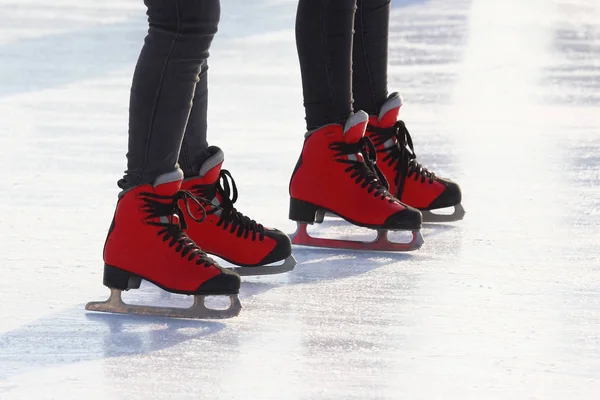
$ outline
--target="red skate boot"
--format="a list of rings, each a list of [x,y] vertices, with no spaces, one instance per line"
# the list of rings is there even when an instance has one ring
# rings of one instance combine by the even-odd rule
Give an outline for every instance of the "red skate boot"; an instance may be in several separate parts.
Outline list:
[[[419,211],[403,204],[387,191],[387,184],[375,163],[376,154],[373,145],[364,135],[368,120],[367,113],[360,111],[348,118],[344,126],[337,124],[329,124],[307,134],[302,152],[290,182],[290,219],[298,222],[298,229],[292,240],[293,244],[321,247],[345,248],[363,250],[404,251],[414,250],[420,247],[423,241],[419,231],[421,227],[421,215]],[[333,213],[355,225],[377,230],[379,235],[374,242],[369,243],[350,241],[312,238],[307,232],[307,224],[322,223],[325,212]],[[393,243],[387,239],[387,230],[413,230],[413,237],[411,243]]]
[[[107,237],[104,249],[104,285],[111,289],[111,297],[105,302],[92,302],[87,304],[86,310],[184,318],[229,318],[238,315],[241,307],[238,297],[240,279],[238,275],[222,268],[210,258],[181,230],[178,215],[182,213],[178,206],[179,201],[196,203],[191,194],[179,191],[183,175],[180,169],[158,177],[154,184],[140,185],[124,193],[118,201],[113,221]],[[121,291],[139,288],[142,279],[149,281],[169,292],[195,296],[193,305],[187,309],[130,305],[123,303],[121,299]],[[204,297],[210,295],[228,295],[231,303],[227,310],[208,309],[204,304]]]
[[[378,165],[388,181],[390,192],[403,202],[422,211],[424,222],[447,222],[460,220],[464,217],[465,212],[461,204],[461,191],[459,185],[450,180],[438,177],[417,162],[411,137],[403,121],[398,120],[402,100],[398,93],[393,93],[383,105],[378,116],[371,116],[366,134],[376,146],[378,157]],[[454,206],[454,213],[449,215],[439,214],[430,211]]]
[[[191,192],[201,202],[207,213],[206,218],[202,223],[188,222],[186,233],[207,252],[238,266],[234,270],[241,275],[259,275],[284,273],[292,270],[297,263],[291,254],[292,250],[289,237],[279,230],[267,228],[237,211],[234,207],[238,195],[235,183],[229,171],[220,169],[225,158],[223,152],[217,146],[207,148],[211,155],[201,166],[198,177],[190,178],[183,181],[182,189]],[[185,218],[188,218],[189,210],[185,209]],[[279,266],[272,264],[284,260]]]

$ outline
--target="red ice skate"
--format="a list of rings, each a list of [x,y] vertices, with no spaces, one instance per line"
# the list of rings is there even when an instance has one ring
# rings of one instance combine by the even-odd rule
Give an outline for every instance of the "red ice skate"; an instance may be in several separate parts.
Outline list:
[[[187,223],[186,233],[207,252],[238,266],[234,270],[241,275],[253,275],[276,274],[291,271],[297,263],[291,254],[292,250],[289,237],[279,230],[267,228],[239,212],[233,207],[238,195],[235,183],[229,171],[221,169],[224,158],[223,152],[218,147],[212,146],[208,149],[211,155],[201,166],[198,177],[190,178],[183,181],[182,189],[193,193],[202,204],[206,212],[206,219],[200,223],[192,221]],[[191,210],[184,209],[186,219],[188,219],[189,211],[194,212],[193,206]],[[273,264],[283,260],[278,266]]]
[[[181,213],[178,204],[181,200],[187,204],[196,203],[191,194],[179,191],[183,175],[179,169],[171,173],[160,176],[153,185],[148,184],[138,186],[124,193],[117,203],[115,215],[106,240],[104,251],[104,285],[111,289],[111,297],[105,302],[92,302],[87,304],[86,310],[186,318],[228,318],[238,315],[241,307],[238,297],[240,279],[238,275],[221,267],[197,246],[180,228],[179,217]],[[193,305],[186,309],[129,305],[122,302],[121,291],[139,288],[142,279],[149,281],[169,292],[195,296]],[[230,297],[230,307],[226,310],[207,309],[204,303],[204,297],[209,295],[226,295]],[[202,218],[201,212],[196,218]]]
[[[393,93],[383,105],[378,116],[371,116],[366,134],[375,145],[379,155],[377,164],[388,180],[390,192],[404,203],[416,208],[422,212],[424,222],[447,222],[459,220],[464,217],[465,212],[461,204],[461,191],[459,185],[450,180],[439,177],[417,162],[411,137],[403,121],[398,120],[402,99],[397,93]],[[454,213],[449,215],[435,213],[431,211],[454,206]]]
[[[368,115],[361,111],[349,117],[344,126],[337,124],[329,124],[307,134],[302,152],[290,182],[290,219],[298,222],[298,229],[292,240],[293,244],[321,247],[345,248],[365,250],[404,251],[417,249],[422,245],[423,241],[419,231],[421,227],[421,215],[419,211],[403,204],[387,191],[386,183],[375,162],[376,153],[372,144],[364,135],[368,120]],[[377,230],[379,235],[374,242],[369,243],[350,241],[312,238],[307,232],[307,224],[321,223],[326,212],[335,214],[355,225]],[[413,237],[410,243],[393,243],[387,239],[387,230],[409,230],[413,232]]]

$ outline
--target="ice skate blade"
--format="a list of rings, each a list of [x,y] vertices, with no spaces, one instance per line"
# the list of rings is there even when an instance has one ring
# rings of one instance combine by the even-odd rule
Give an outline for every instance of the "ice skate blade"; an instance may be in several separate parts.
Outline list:
[[[421,210],[423,221],[427,223],[450,222],[458,221],[463,219],[466,213],[462,205],[458,204],[459,205],[454,206],[454,212],[451,214],[436,214],[429,210]]]
[[[412,231],[412,240],[408,243],[399,243],[391,242],[387,236],[387,230],[379,230],[376,239],[371,242],[363,242],[347,240],[343,240],[319,238],[314,238],[309,235],[307,231],[307,224],[302,223],[298,223],[296,232],[290,236],[292,244],[313,247],[332,248],[356,250],[369,251],[391,251],[400,252],[413,251],[418,249],[423,245],[424,241],[420,231]]]
[[[188,308],[180,308],[162,307],[138,305],[131,305],[123,302],[121,296],[121,290],[110,288],[111,292],[110,296],[106,301],[98,302],[89,302],[84,309],[92,311],[150,316],[177,318],[202,319],[223,319],[235,317],[240,313],[242,307],[239,299],[237,295],[229,295],[230,305],[228,309],[222,310],[210,309],[205,306],[204,301],[206,296],[202,295],[195,295],[193,305]]]
[[[236,267],[230,268],[240,276],[247,276],[270,275],[279,274],[289,272],[293,270],[297,263],[294,257],[291,255],[280,265],[270,265],[251,267]]]

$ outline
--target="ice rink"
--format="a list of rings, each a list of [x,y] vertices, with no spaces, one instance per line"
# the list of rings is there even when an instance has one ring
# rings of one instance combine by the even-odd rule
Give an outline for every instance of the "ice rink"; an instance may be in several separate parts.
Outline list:
[[[125,168],[129,84],[147,26],[142,0],[0,0],[0,187],[0,233],[0,399],[399,399],[500,399],[600,399],[600,0],[392,0],[389,88],[404,94],[402,117],[412,135],[419,160],[440,175],[461,183],[466,218],[459,222],[423,226],[424,245],[418,252],[393,254],[295,248],[296,270],[279,276],[244,278],[240,297],[244,308],[238,318],[222,321],[193,321],[86,313],[84,303],[109,295],[102,283],[102,249],[117,198],[117,182]],[[288,181],[302,147],[304,124],[299,70],[294,39],[295,0],[223,0],[221,29],[215,40],[210,61],[209,140],[225,150],[225,167],[231,171],[240,190],[238,209],[265,224],[293,233],[296,224],[288,220]],[[128,301],[180,305],[190,301],[147,285],[126,295]],[[333,236],[364,235],[347,226],[328,222]]]

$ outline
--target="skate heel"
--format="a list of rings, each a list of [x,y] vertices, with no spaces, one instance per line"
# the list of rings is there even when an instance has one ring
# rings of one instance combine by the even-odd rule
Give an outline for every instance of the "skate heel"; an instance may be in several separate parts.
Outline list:
[[[105,264],[104,271],[103,284],[110,288],[121,290],[138,289],[141,284],[141,277],[130,273],[121,269]]]
[[[289,218],[294,221],[305,223],[312,224],[316,222],[321,224],[323,221],[325,212],[321,208],[310,203],[299,200],[290,197],[290,203]]]

